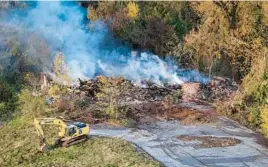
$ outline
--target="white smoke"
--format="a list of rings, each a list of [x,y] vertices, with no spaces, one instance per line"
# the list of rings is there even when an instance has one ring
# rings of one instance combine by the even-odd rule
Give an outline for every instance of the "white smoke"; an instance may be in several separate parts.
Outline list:
[[[138,83],[142,83],[142,80],[146,80],[154,82],[158,84],[162,84],[164,82],[172,84],[180,84],[184,82],[178,77],[176,72],[177,68],[177,66],[173,67],[169,65],[164,61],[159,58],[158,56],[145,53],[141,53],[140,57],[134,58],[133,57],[128,59],[125,64],[120,67],[121,66],[115,65],[117,66],[106,64],[105,62],[99,61],[98,62],[100,68],[106,76],[124,76],[129,79],[134,80]]]
[[[207,79],[200,73],[195,71],[184,73],[171,61],[164,61],[157,56],[149,53],[143,53],[133,56],[131,49],[124,46],[110,35],[107,28],[103,22],[99,21],[91,23],[91,29],[89,29],[86,17],[86,10],[75,3],[59,2],[39,2],[22,15],[12,11],[14,13],[9,13],[7,18],[1,20],[28,30],[30,32],[40,33],[49,43],[54,49],[55,53],[59,51],[64,53],[69,69],[71,77],[74,79],[81,78],[92,78],[97,75],[116,76],[122,76],[132,80],[139,84],[144,80],[149,80],[158,84],[166,83],[175,84],[180,84],[187,81],[207,82]]]

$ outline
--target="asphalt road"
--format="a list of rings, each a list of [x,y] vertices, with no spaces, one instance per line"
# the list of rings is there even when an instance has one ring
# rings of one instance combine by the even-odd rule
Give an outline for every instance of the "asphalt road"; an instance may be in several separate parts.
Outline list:
[[[177,121],[161,121],[148,124],[140,125],[136,128],[114,127],[102,124],[93,126],[90,135],[113,137],[117,137],[133,143],[137,146],[142,149],[165,166],[170,167],[201,167],[205,166],[222,167],[268,167],[268,149],[264,146],[258,143],[254,132],[240,125],[235,122],[223,117],[222,116],[216,125],[191,125],[186,126],[182,125]],[[234,146],[224,147],[202,148],[196,147],[195,142],[193,143],[185,142],[177,139],[177,135],[203,136],[226,137],[233,137],[242,141],[240,143]]]

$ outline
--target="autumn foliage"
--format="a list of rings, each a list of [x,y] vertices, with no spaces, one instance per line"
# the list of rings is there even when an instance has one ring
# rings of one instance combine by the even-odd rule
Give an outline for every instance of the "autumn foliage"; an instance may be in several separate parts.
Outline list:
[[[234,97],[228,102],[221,105],[217,105],[220,112],[231,117],[243,124],[254,129],[262,129],[265,134],[268,134],[267,121],[267,73],[268,68],[267,64],[268,28],[268,2],[213,1],[208,2],[102,2],[98,2],[96,6],[89,5],[88,10],[88,18],[91,20],[101,19],[107,22],[112,32],[123,41],[131,45],[134,49],[145,50],[149,50],[154,53],[163,56],[169,55],[174,57],[181,67],[197,69],[208,74],[209,77],[216,76],[226,76],[240,83],[241,87]]]

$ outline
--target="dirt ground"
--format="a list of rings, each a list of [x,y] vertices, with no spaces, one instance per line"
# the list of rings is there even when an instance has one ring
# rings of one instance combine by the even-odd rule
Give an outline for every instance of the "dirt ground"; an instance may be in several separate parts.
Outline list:
[[[217,120],[217,114],[215,110],[212,106],[209,105],[199,104],[195,102],[188,103],[184,102],[177,104],[167,104],[164,102],[149,102],[145,103],[137,104],[132,108],[132,117],[136,119],[139,123],[151,122],[159,120],[177,120],[186,125],[192,124],[215,123]]]
[[[241,143],[241,141],[237,139],[230,137],[223,137],[205,136],[197,136],[181,135],[182,136],[178,136],[177,139],[181,140],[187,143],[188,142],[195,142],[196,145],[201,148],[205,148],[220,147],[224,147],[233,146],[237,144]]]

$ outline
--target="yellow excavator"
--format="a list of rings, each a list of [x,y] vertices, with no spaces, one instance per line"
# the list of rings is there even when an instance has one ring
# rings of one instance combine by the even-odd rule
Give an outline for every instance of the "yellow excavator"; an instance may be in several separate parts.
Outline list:
[[[35,118],[34,121],[35,127],[37,131],[37,133],[40,139],[40,151],[45,152],[49,150],[49,146],[47,143],[44,132],[41,125],[54,125],[58,126],[59,130],[58,134],[58,138],[55,142],[55,145],[65,147],[67,147],[74,144],[82,142],[86,140],[87,140],[89,131],[89,125],[85,123],[79,122],[74,122],[65,120],[62,118]]]

